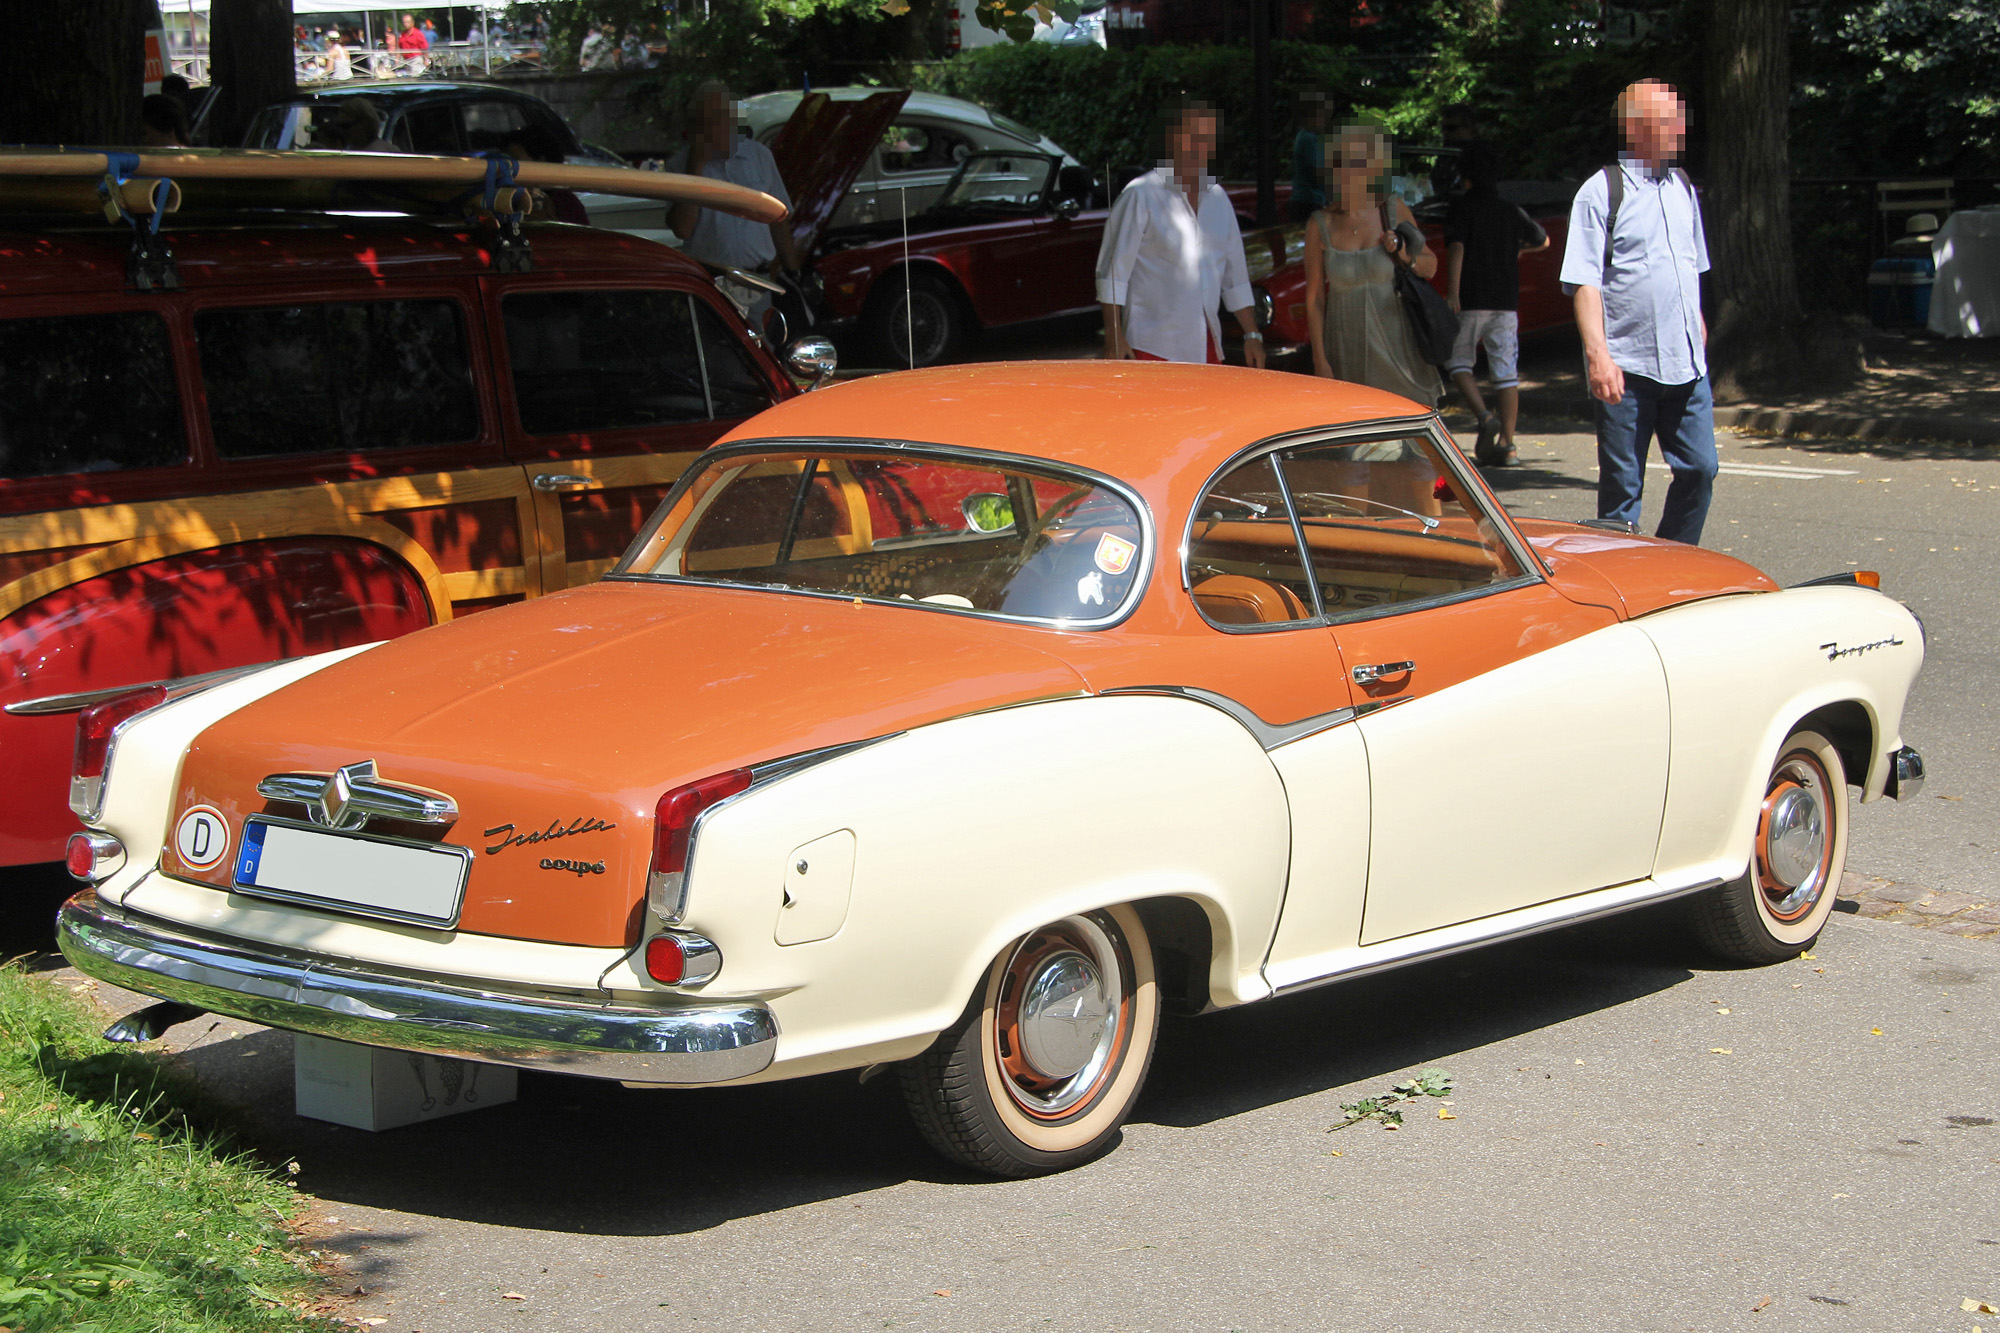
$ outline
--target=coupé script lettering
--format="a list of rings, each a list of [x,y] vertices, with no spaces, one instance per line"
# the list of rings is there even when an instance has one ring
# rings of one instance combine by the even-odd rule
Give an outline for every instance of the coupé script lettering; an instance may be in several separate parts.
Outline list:
[[[487,855],[494,855],[512,845],[527,845],[580,834],[615,829],[617,824],[594,818],[577,817],[564,827],[559,820],[552,820],[547,829],[530,831],[524,834],[514,832],[516,825],[509,823],[485,829],[483,835],[489,838],[501,836],[501,841],[484,849]]]
[[[559,870],[568,871],[580,876],[591,874],[603,874],[607,871],[603,861],[589,862],[544,858],[540,862],[540,868],[547,870]]]
[[[1881,648],[1891,646],[1900,646],[1905,642],[1899,637],[1892,636],[1870,642],[1846,647],[1839,646],[1837,642],[1830,642],[1819,645],[1820,649],[1827,650],[1828,661],[1835,661],[1848,656],[1857,656]]]

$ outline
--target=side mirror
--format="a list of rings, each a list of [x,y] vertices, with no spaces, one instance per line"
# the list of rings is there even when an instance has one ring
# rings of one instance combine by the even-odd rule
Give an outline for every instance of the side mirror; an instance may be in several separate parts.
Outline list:
[[[1072,219],[1079,215],[1084,209],[1084,204],[1082,200],[1073,196],[1069,196],[1057,199],[1053,208],[1054,216],[1062,220]]]
[[[963,498],[960,508],[969,528],[976,533],[991,534],[1009,531],[1015,523],[1011,500],[1006,495],[995,493],[976,493]]]
[[[807,335],[790,344],[785,353],[785,362],[791,373],[799,379],[812,381],[811,388],[819,388],[832,378],[836,371],[838,362],[837,350],[830,339],[816,335]]]

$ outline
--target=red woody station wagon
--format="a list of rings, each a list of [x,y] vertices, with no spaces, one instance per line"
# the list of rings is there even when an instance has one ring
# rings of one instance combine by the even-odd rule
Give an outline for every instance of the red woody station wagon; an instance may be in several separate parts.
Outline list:
[[[187,179],[184,205],[155,236],[149,217],[107,225],[88,182],[21,179],[0,160],[0,756],[0,866],[60,859],[77,821],[66,803],[80,708],[145,684],[170,692],[190,678],[376,640],[591,581],[611,565],[690,460],[735,424],[798,391],[699,265],[650,240],[530,220],[511,246],[452,208],[326,208],[344,186],[322,182]],[[441,161],[385,155],[185,155],[182,166],[347,158],[377,172]],[[686,178],[617,170],[597,176],[646,177],[655,194]],[[150,181],[121,187],[143,210]],[[463,159],[445,166],[477,175],[485,165]],[[771,217],[777,202],[740,190]],[[155,265],[142,274],[134,240]]]

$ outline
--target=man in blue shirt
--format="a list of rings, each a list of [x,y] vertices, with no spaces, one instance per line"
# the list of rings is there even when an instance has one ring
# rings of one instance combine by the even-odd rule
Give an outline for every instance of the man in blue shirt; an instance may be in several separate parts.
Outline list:
[[[1696,545],[1700,540],[1717,468],[1699,278],[1709,267],[1698,199],[1685,173],[1669,166],[1685,141],[1686,110],[1671,85],[1647,79],[1625,89],[1616,107],[1627,146],[1618,163],[1586,181],[1574,200],[1561,278],[1565,293],[1573,296],[1591,393],[1598,403],[1599,517],[1635,524],[1639,517],[1647,451],[1656,436],[1672,477],[1657,535]]]

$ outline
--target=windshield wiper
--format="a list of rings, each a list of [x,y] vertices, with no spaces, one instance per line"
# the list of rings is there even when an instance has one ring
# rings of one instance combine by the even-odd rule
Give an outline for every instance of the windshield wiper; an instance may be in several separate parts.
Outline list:
[[[1370,505],[1418,520],[1427,531],[1434,530],[1440,526],[1439,519],[1387,503],[1361,497],[1319,492],[1299,492],[1298,498],[1310,499],[1345,505]],[[1352,516],[1365,517],[1366,513],[1357,509],[1349,509]],[[1301,522],[1310,522],[1311,518],[1301,516]]]

